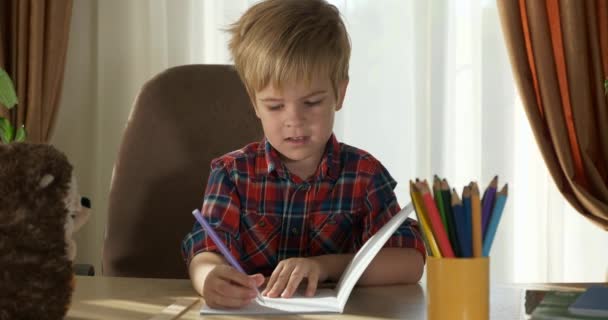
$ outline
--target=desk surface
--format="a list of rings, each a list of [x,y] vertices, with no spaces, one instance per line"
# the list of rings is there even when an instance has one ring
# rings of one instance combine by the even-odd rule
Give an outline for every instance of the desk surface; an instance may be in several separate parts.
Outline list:
[[[148,279],[100,277],[77,277],[71,306],[66,319],[130,319],[174,319],[174,308],[166,308],[176,302],[187,304],[195,303],[178,319],[201,319],[198,313],[201,303],[188,280]],[[280,316],[281,319],[426,319],[424,285],[401,285],[399,286],[367,287],[358,287],[353,290],[343,314],[315,315],[302,315]],[[590,284],[553,284],[551,285],[492,285],[491,290],[491,312],[490,319],[503,320],[523,319],[523,310],[524,288],[584,288]],[[205,316],[204,319],[250,319],[253,317]]]

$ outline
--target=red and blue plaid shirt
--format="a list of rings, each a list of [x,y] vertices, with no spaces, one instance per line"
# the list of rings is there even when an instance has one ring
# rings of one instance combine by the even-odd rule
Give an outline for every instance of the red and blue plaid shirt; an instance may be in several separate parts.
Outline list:
[[[267,140],[250,144],[241,149],[213,160],[201,212],[218,233],[234,256],[248,273],[260,273],[269,276],[280,261],[292,257],[303,257],[342,253],[354,253],[375,233],[401,209],[393,191],[396,183],[381,163],[368,153],[337,141],[332,134],[316,173],[305,181],[290,173],[283,164],[278,153]],[[416,221],[408,219],[388,240],[384,247],[400,247],[415,248],[425,257],[425,250]],[[198,253],[205,251],[220,253],[215,244],[197,222],[192,231],[183,239],[182,253],[187,263]]]

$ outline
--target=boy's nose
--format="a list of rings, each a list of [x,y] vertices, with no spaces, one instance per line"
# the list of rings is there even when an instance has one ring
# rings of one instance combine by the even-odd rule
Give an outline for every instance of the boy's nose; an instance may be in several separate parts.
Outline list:
[[[296,107],[287,108],[285,123],[286,127],[298,127],[302,125],[305,121],[305,116],[301,110],[298,110],[300,109]]]

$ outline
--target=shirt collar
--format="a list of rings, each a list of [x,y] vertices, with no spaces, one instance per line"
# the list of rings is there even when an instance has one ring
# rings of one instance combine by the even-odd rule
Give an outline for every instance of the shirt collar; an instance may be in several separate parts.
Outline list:
[[[265,174],[271,175],[275,171],[279,177],[288,178],[287,170],[280,158],[279,152],[271,145],[267,138],[264,138],[263,143],[265,157],[266,163],[266,170]]]
[[[334,134],[332,134],[327,143],[325,151],[317,171],[315,174],[314,180],[322,180],[326,178],[333,180],[337,180],[340,168],[340,144]],[[291,179],[287,169],[280,158],[279,152],[271,145],[267,138],[264,138],[260,146],[260,154],[262,151],[264,155],[263,160],[258,162],[258,175],[270,175],[274,172],[280,177],[287,179]]]

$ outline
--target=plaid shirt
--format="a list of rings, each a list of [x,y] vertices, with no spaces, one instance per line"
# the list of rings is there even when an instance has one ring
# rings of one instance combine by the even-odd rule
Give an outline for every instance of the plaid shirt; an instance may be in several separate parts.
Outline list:
[[[400,209],[393,190],[397,184],[379,161],[366,152],[338,142],[332,134],[317,171],[312,177],[305,181],[290,173],[283,164],[278,153],[267,140],[250,144],[239,150],[227,154],[212,161],[210,174],[201,211],[248,274],[260,272],[268,277],[281,260],[293,257],[302,257],[341,253],[354,253]],[[384,247],[402,247],[415,248],[425,257],[425,250],[416,221],[408,219],[386,243]],[[205,251],[219,252],[216,246],[196,222],[193,229],[183,240],[182,253],[187,263],[198,253]]]

